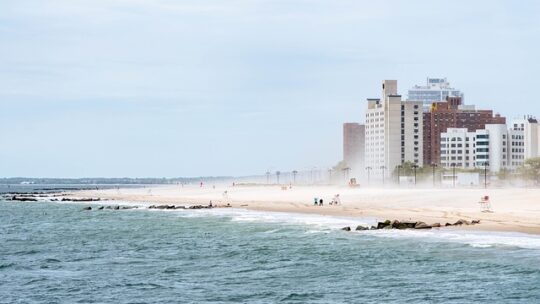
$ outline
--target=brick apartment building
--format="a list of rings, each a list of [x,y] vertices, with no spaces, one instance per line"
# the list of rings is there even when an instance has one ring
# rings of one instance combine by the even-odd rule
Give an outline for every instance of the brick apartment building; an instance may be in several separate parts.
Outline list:
[[[506,117],[501,117],[498,113],[494,116],[492,110],[476,110],[474,106],[462,105],[462,97],[447,97],[446,102],[433,102],[429,112],[424,112],[423,117],[423,147],[424,165],[436,164],[440,164],[440,155],[441,149],[440,142],[441,133],[446,132],[448,128],[466,128],[470,133],[480,129],[484,129],[486,124],[506,124]]]

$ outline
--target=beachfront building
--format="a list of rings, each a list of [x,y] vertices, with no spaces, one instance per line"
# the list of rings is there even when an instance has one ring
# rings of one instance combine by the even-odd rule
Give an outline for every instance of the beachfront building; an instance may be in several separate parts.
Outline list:
[[[454,165],[458,168],[474,168],[476,159],[475,154],[476,144],[475,146],[476,136],[476,132],[470,132],[464,128],[449,128],[448,131],[441,134],[441,165],[445,168],[449,168]]]
[[[365,136],[365,127],[363,124],[355,123],[343,123],[343,160],[345,164],[351,171],[354,176],[358,176],[363,174],[364,170]]]
[[[433,102],[438,102],[445,101],[449,97],[459,97],[463,100],[464,95],[461,91],[450,86],[450,84],[446,78],[430,78],[428,77],[425,85],[416,85],[408,90],[408,96],[407,100],[418,101],[422,101],[425,109],[429,109],[429,108]]]
[[[476,130],[472,132],[465,128],[450,128],[445,132],[441,133],[441,153],[440,158],[442,167],[449,169],[453,167],[465,169],[471,169],[488,167],[491,172],[498,172],[503,169],[512,170],[519,168],[523,164],[525,157],[525,141],[524,131],[518,128],[511,127],[509,130],[506,125],[500,124],[489,124],[483,129]]]
[[[407,161],[413,162],[419,166],[423,166],[423,150],[422,107],[423,103],[420,101],[404,101],[397,92],[397,80],[384,80],[382,84],[382,90],[381,99],[375,99],[371,98],[367,100],[368,106],[366,113],[365,124],[365,162],[366,170],[368,170],[373,174],[388,176],[399,165]]]
[[[477,130],[485,129],[485,125],[496,124],[506,125],[506,118],[502,117],[498,114],[494,115],[492,110],[477,110],[474,105],[463,105],[462,97],[449,97],[443,102],[433,102],[429,111],[423,113],[423,164],[441,164],[440,156],[442,155],[440,138],[443,132],[447,132],[448,128],[466,128],[469,132],[473,132]]]
[[[502,125],[491,125],[496,127],[493,130],[487,129],[470,132],[465,128],[451,128],[441,134],[441,163],[442,167],[449,169],[454,167],[462,169],[469,169],[482,168],[487,165],[494,172],[500,170],[499,166],[505,164],[506,159],[505,148],[506,138],[502,139],[497,133]]]
[[[530,116],[526,116],[526,117],[518,119],[514,119],[511,125],[511,129],[518,131],[523,131],[524,143],[523,155],[525,159],[532,158],[540,156],[540,148],[539,146],[540,142],[540,138],[539,125],[537,119]]]

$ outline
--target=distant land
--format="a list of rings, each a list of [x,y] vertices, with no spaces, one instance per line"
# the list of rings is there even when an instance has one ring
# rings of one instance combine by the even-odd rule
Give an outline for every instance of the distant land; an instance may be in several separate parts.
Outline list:
[[[194,177],[184,178],[180,177],[174,178],[129,178],[125,177],[121,178],[32,178],[20,177],[0,178],[0,184],[12,185],[21,184],[51,184],[62,185],[66,184],[77,185],[100,184],[100,185],[121,184],[173,184],[182,183],[186,184],[193,183],[198,183],[202,181],[207,182],[223,181],[232,179],[233,177],[222,176],[210,177]]]

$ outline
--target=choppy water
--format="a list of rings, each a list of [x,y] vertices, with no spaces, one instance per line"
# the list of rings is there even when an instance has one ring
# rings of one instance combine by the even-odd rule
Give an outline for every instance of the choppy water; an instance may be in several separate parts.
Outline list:
[[[276,213],[263,213],[240,210],[124,210],[82,211],[82,205],[33,202],[0,202],[0,303],[335,303],[434,302],[457,303],[483,302],[506,303],[540,303],[540,237],[520,234],[467,232],[447,230],[423,232],[411,231],[376,231],[347,233],[339,230],[341,226],[363,222],[355,219]]]

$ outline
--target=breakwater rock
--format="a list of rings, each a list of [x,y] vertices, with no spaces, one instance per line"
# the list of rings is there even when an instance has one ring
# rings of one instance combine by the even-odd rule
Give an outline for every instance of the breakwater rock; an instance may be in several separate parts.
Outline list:
[[[208,209],[215,208],[214,206],[210,205],[164,205],[152,205],[147,208],[149,209]]]
[[[469,221],[461,219],[453,223],[446,223],[443,225],[440,223],[427,224],[427,223],[420,221],[411,221],[387,220],[383,222],[377,222],[377,226],[365,227],[360,225],[356,227],[356,231],[374,230],[391,229],[396,229],[400,230],[409,229],[415,229],[419,230],[453,226],[472,225],[480,224],[480,220],[475,220]],[[341,230],[346,231],[352,231],[351,227],[347,226],[342,228]]]
[[[189,210],[198,209],[207,209],[218,208],[218,206],[206,205],[152,205],[147,208],[150,209],[167,210],[182,209],[191,209]],[[119,210],[138,209],[138,206],[129,206],[109,205],[105,206],[96,206],[95,207],[89,206],[83,208],[83,210],[89,210],[87,211],[96,210],[103,210],[107,209],[112,210]],[[229,205],[222,207],[228,207]]]

